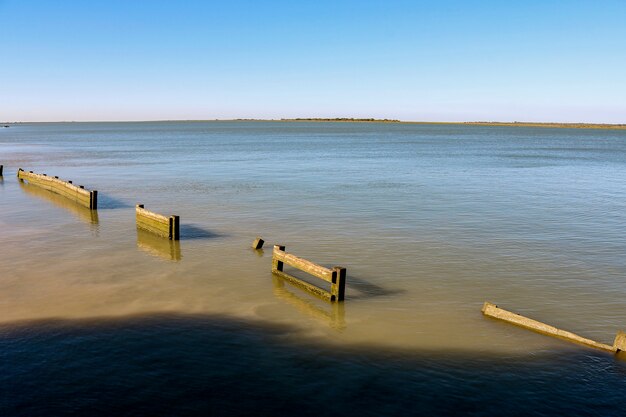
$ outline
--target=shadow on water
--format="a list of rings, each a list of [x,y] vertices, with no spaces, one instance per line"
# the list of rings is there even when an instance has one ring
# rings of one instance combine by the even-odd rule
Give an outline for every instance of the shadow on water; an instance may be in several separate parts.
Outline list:
[[[180,239],[183,240],[208,239],[212,239],[217,238],[224,237],[224,235],[216,233],[193,224],[183,223],[181,221],[180,230]]]
[[[273,275],[273,292],[276,297],[295,307],[299,312],[329,325],[330,327],[340,331],[346,328],[345,315],[345,302],[340,302],[330,303],[319,300],[312,295],[308,297],[296,295],[296,291],[303,293],[300,289],[293,286],[280,277]],[[293,293],[290,289],[294,289]]]
[[[494,415],[523,416],[530,415],[605,416],[622,414],[625,404],[626,364],[613,357],[583,349],[531,356],[503,356],[464,352],[406,352],[307,344],[302,340],[296,344],[285,340],[297,338],[297,328],[236,320],[223,316],[155,314],[137,317],[91,320],[56,320],[14,323],[0,326],[0,413],[3,417],[88,415],[93,416],[223,416],[244,415],[277,416],[281,415],[320,416]]]
[[[117,209],[130,208],[135,206],[124,201],[103,193],[99,192],[98,197],[98,209]]]
[[[182,259],[180,241],[168,239],[138,228],[137,231],[137,247],[141,250],[153,256],[167,260],[178,261]]]
[[[20,188],[27,194],[46,201],[71,213],[81,220],[93,225],[98,225],[99,219],[97,210],[91,210],[88,208],[80,205],[56,193],[43,189],[37,186],[26,183],[22,181],[18,181]]]
[[[363,299],[395,295],[401,294],[407,291],[404,289],[388,289],[354,276],[349,275],[346,284],[347,288],[351,289],[355,289],[360,293],[356,295],[350,295],[349,299]]]

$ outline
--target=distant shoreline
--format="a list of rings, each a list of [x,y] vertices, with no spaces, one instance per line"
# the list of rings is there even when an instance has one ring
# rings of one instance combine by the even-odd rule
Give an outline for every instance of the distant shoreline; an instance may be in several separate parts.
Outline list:
[[[398,124],[443,125],[493,126],[513,127],[567,128],[574,129],[599,129],[626,130],[626,124],[582,123],[537,122],[504,122],[488,121],[454,122],[418,121],[405,121],[393,119],[357,118],[314,118],[272,119],[251,119],[239,118],[237,119],[217,119],[195,120],[147,120],[125,121],[66,121],[44,122],[0,122],[0,127],[24,124],[45,123],[166,123],[187,122],[191,123],[206,122],[272,122],[293,123],[306,122],[335,123],[375,123]]]
[[[589,123],[568,123],[546,122],[490,122],[484,121],[462,122],[443,122],[421,121],[405,121],[389,119],[346,119],[342,118],[334,119],[312,118],[307,119],[303,118],[295,119],[282,119],[273,121],[290,122],[343,122],[372,123],[416,124],[466,125],[485,126],[500,126],[523,127],[569,128],[584,129],[621,129],[626,130],[626,124],[611,124]],[[246,119],[237,119],[241,121]]]

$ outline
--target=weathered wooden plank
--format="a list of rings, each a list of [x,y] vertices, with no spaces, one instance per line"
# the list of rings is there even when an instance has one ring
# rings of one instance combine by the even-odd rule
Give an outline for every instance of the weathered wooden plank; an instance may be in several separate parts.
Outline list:
[[[167,225],[169,221],[168,217],[146,210],[143,205],[137,205],[136,208],[136,214],[156,221],[159,221]]]
[[[146,210],[142,204],[138,204],[136,207],[136,223],[138,227],[149,231],[172,240],[179,240],[180,235],[179,228],[180,230],[179,216],[171,215],[173,216],[168,217]]]
[[[335,301],[335,296],[331,294],[327,291],[316,286],[299,279],[291,275],[285,273],[281,271],[274,271],[273,273],[291,283],[304,289],[321,298],[326,301]]]
[[[485,302],[482,309],[483,314],[490,317],[501,320],[544,334],[553,336],[590,347],[611,352],[616,352],[616,347],[597,342],[546,324],[506,310],[502,309],[491,303]]]
[[[336,267],[331,270],[299,257],[285,252],[285,246],[279,245],[275,245],[273,250],[272,263],[272,272],[284,278],[288,281],[310,292],[319,296],[328,301],[343,301],[345,297],[346,268],[340,267]],[[304,281],[283,272],[284,264],[286,264],[310,274],[331,283],[331,290],[330,292]]]
[[[166,232],[169,236],[169,221],[165,222],[148,217],[138,214],[136,217],[137,222],[140,222],[162,230]]]
[[[169,226],[168,224],[164,224],[161,222],[154,221],[153,219],[137,216],[136,221],[137,227],[152,231],[153,232],[168,238],[170,233]]]
[[[280,250],[275,249],[273,256],[278,260],[286,264],[294,267],[319,278],[332,283],[332,270],[321,266],[307,260],[285,252]]]
[[[145,219],[137,219],[136,223],[137,227],[143,229],[147,230],[164,237],[169,238],[169,226],[165,225],[158,224],[152,221],[148,221]]]
[[[143,211],[136,211],[136,218],[142,221],[148,222],[165,227],[169,227],[169,219],[167,218],[157,218],[153,216],[147,216],[145,212]]]
[[[89,208],[93,210],[97,210],[97,191],[93,190],[87,190],[82,186],[76,186],[72,184],[72,181],[65,181],[61,180],[57,177],[51,177],[44,174],[36,174],[31,171],[27,172],[20,168],[19,167],[17,174],[18,179],[27,181],[31,184],[63,196]]]
[[[66,194],[72,197],[81,195],[84,196],[89,197],[89,193],[88,191],[72,185],[57,179],[48,177],[44,175],[33,174],[29,173],[24,174],[22,170],[19,176],[20,179],[25,180],[34,185],[54,191],[60,194]]]
[[[52,190],[57,190],[57,192],[62,193],[68,191],[72,193],[72,195],[81,195],[89,197],[90,193],[81,186],[76,186],[70,183],[61,180],[56,177],[50,177],[44,174],[26,173],[22,170],[18,178],[24,179],[32,183],[34,183],[43,187],[47,187]]]

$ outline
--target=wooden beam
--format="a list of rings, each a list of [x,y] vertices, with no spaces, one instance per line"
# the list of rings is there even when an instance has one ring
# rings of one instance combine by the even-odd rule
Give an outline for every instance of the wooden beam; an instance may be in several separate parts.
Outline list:
[[[173,215],[168,217],[146,210],[143,204],[136,204],[136,223],[137,227],[148,231],[171,240],[179,240],[180,236],[179,228],[180,228],[179,216]]]
[[[285,273],[281,271],[275,271],[274,274],[283,279],[289,282],[294,285],[299,287],[319,297],[325,301],[336,301],[336,297],[327,291],[314,285],[293,276]]]
[[[482,313],[486,316],[505,321],[533,331],[547,335],[553,336],[590,347],[610,352],[616,352],[616,347],[601,343],[588,339],[567,331],[562,330],[546,324],[500,308],[492,303],[485,302],[482,309]],[[616,345],[618,340],[616,339]],[[620,337],[618,333],[618,338]]]
[[[273,256],[280,261],[288,265],[292,266],[312,275],[328,282],[332,282],[332,270],[326,268],[307,260],[285,252],[284,250],[277,250],[275,245]]]
[[[47,176],[46,174],[36,174],[31,171],[27,172],[20,168],[17,170],[17,176],[20,181],[26,181],[30,184],[34,185],[63,196],[90,209],[97,210],[97,191],[93,190],[92,191],[84,189],[84,186],[76,186],[70,181],[64,181],[56,177]]]
[[[307,260],[285,252],[285,246],[275,244],[272,259],[272,272],[277,275],[293,284],[302,288],[322,298],[327,301],[343,301],[345,297],[346,268],[341,267],[337,267],[330,269],[324,267]],[[284,264],[291,266],[316,277],[331,283],[331,292],[283,272]]]

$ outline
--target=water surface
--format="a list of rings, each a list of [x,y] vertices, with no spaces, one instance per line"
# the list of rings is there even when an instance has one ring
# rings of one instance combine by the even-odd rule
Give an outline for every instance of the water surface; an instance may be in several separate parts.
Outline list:
[[[309,343],[343,349],[362,349],[375,355],[401,351],[420,356],[409,368],[418,370],[433,352],[457,355],[484,382],[484,359],[516,358],[509,371],[513,380],[526,378],[523,359],[537,357],[552,364],[546,380],[562,379],[565,367],[553,366],[562,352],[574,353],[592,368],[598,360],[607,362],[606,378],[624,383],[623,364],[605,356],[482,317],[479,309],[485,300],[609,344],[617,331],[626,327],[626,131],[600,130],[394,124],[236,122],[165,122],[157,123],[87,123],[23,124],[0,130],[0,163],[6,167],[0,187],[0,324],[10,335],[50,319],[82,323],[86,320],[132,321],[138,315],[186,315],[218,317],[289,328],[279,336],[281,343]],[[348,269],[347,301],[341,308],[321,302],[270,275],[272,244],[285,244],[288,251],[327,266],[340,265]],[[97,214],[15,180],[17,167],[71,179],[101,193]],[[181,243],[166,242],[135,230],[134,207],[138,202],[159,213],[181,215]],[[249,245],[258,234],[266,240],[266,251],[253,252]],[[374,359],[364,359],[361,375],[366,379]],[[441,380],[433,389],[442,389],[453,382]],[[607,391],[607,402],[615,405],[613,393]]]

